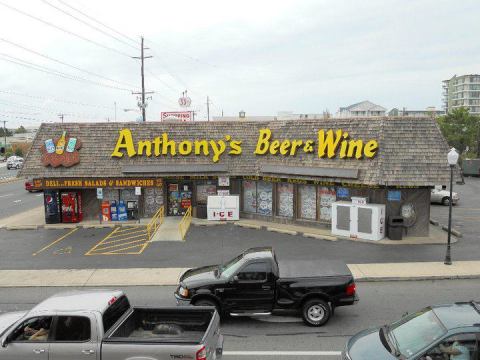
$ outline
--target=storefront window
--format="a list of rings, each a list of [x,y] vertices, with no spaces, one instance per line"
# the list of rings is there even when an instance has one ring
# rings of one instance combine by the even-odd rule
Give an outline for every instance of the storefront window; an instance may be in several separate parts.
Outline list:
[[[257,195],[256,188],[256,182],[254,181],[250,181],[246,180],[244,181],[243,182],[243,210],[246,212],[256,213],[257,209],[257,204],[256,200],[257,198],[256,193]]]
[[[285,183],[281,183],[277,185],[278,199],[278,216],[293,218],[293,206],[294,188],[294,184]]]
[[[257,182],[257,213],[262,215],[271,216],[272,214],[272,201],[273,185],[274,184],[262,181]]]
[[[299,217],[304,219],[308,219],[315,220],[316,218],[316,189],[314,185],[300,185],[298,189],[299,189]]]
[[[208,195],[209,196],[217,195],[217,189],[215,184],[199,184],[196,186],[197,198],[197,203],[200,204],[207,204]]]
[[[319,207],[320,213],[320,220],[331,222],[331,209],[332,203],[336,201],[336,192],[334,187],[319,187],[318,190]]]

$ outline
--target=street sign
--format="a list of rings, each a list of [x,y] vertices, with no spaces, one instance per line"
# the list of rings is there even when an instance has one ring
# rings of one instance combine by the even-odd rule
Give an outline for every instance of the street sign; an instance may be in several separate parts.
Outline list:
[[[168,120],[191,121],[193,120],[193,112],[191,111],[181,111],[179,112],[161,112],[161,121]]]
[[[181,107],[189,107],[191,104],[191,98],[187,96],[183,96],[179,98],[178,102]]]

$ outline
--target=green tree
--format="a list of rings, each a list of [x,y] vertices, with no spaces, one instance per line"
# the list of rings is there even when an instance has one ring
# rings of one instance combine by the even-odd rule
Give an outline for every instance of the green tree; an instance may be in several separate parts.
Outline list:
[[[18,134],[22,134],[27,133],[27,130],[22,126],[19,127],[19,128],[15,130],[15,133]]]
[[[470,115],[468,109],[461,107],[463,108],[454,109],[446,115],[438,118],[438,122],[441,130],[449,145],[454,147],[461,153],[478,151],[478,139],[480,128],[480,117]],[[476,156],[480,156],[478,152]]]
[[[5,129],[2,127],[0,127],[0,137],[4,137],[5,135]],[[12,131],[10,131],[7,127],[6,132],[6,136],[8,137],[13,135]]]
[[[15,151],[15,155],[21,157],[23,157],[24,156],[23,151],[21,148],[16,148]]]

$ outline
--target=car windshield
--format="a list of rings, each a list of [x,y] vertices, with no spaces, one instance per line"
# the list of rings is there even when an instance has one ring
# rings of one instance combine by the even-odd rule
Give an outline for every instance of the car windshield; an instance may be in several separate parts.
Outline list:
[[[243,254],[236,257],[224,264],[220,266],[220,276],[223,278],[230,278],[243,264]]]
[[[446,329],[440,321],[432,309],[427,308],[412,314],[406,317],[401,320],[390,325],[388,335],[393,338],[393,342],[397,348],[398,352],[406,357],[410,357],[434,342],[446,333]]]

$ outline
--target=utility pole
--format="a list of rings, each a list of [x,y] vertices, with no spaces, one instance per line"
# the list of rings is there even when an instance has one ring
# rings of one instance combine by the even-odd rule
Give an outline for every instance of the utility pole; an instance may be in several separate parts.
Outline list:
[[[132,57],[141,60],[141,83],[142,91],[140,92],[132,92],[132,94],[142,95],[141,96],[141,102],[138,104],[142,111],[142,119],[144,123],[146,120],[146,109],[145,94],[150,94],[154,92],[146,92],[145,90],[144,73],[144,59],[147,58],[152,58],[152,56],[144,56],[144,50],[149,49],[144,47],[144,39],[142,35],[141,40],[141,56],[139,57]]]
[[[65,114],[61,113],[59,114],[58,115],[58,116],[61,120],[62,125],[64,121],[64,115]]]
[[[207,96],[207,103],[206,101],[207,109],[207,121],[211,120],[210,119],[209,110],[210,101],[209,100],[209,96]]]

